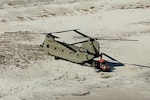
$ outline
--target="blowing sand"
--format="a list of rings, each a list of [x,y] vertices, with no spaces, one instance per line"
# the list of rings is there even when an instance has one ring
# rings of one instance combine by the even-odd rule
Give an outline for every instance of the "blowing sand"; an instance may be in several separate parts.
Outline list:
[[[93,99],[98,100],[149,100],[150,98],[150,22],[150,0],[133,0],[135,1],[127,0],[1,0],[0,3],[0,100],[77,100],[75,99],[82,100],[84,99],[89,100]],[[44,33],[67,30],[71,29],[80,29],[79,31],[89,36],[94,37],[108,38],[131,39],[140,40],[135,42],[129,41],[97,41],[101,44],[100,52],[103,52],[113,57],[125,65],[126,66],[119,66],[113,65],[112,72],[95,72],[93,68],[76,64],[62,60],[56,60],[51,56],[43,52],[39,46],[45,40],[45,35],[38,33]],[[58,35],[62,38],[60,40],[68,43],[85,40],[88,38],[74,38],[77,37],[83,37],[75,33],[66,33]],[[111,62],[113,61],[107,58],[105,59]]]

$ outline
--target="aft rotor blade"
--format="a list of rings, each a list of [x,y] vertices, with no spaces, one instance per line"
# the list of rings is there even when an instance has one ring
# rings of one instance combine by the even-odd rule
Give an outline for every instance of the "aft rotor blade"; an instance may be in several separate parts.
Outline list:
[[[115,59],[104,53],[100,54],[103,55],[114,61],[117,61],[119,64],[124,65],[130,65],[142,67],[150,68],[150,66],[143,65],[137,64],[132,64],[126,63],[122,63]]]
[[[82,41],[70,44],[71,45],[83,43],[88,41],[90,40],[84,40],[86,41]]]
[[[110,62],[110,64],[113,64],[115,66],[124,66],[126,64],[119,62],[121,61],[119,61],[108,55],[104,53],[101,53],[100,57],[104,56],[103,55],[114,61],[116,61],[116,63],[112,62],[114,63]]]
[[[101,53],[101,55],[103,55],[114,61],[116,61],[120,63],[119,61],[106,54],[105,53]]]
[[[108,40],[121,41],[140,41],[138,40],[125,39],[104,39],[98,38],[94,38],[92,39],[99,40]]]
[[[83,34],[85,36],[83,37],[73,37],[76,38],[82,38],[87,37],[94,40],[108,40],[117,41],[140,41],[138,40],[126,39],[110,39],[106,38],[106,39],[105,38],[95,37],[90,37]],[[81,34],[82,34],[82,33],[81,32]]]
[[[140,67],[150,68],[150,66],[143,65],[137,64],[132,64],[124,63],[127,65],[139,66]]]

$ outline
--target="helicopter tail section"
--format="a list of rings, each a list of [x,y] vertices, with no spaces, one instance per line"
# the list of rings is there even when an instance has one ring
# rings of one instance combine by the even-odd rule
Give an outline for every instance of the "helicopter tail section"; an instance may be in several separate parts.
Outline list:
[[[96,41],[89,41],[91,40],[88,41],[83,43],[81,47],[85,49],[90,53],[96,57],[99,57],[99,43]]]

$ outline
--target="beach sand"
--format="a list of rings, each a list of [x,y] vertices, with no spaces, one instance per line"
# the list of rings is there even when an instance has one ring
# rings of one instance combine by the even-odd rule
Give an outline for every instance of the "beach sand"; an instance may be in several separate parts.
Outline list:
[[[149,100],[150,98],[150,47],[150,0],[133,0],[135,1],[127,0],[1,0],[0,3],[0,100],[78,100],[92,100],[90,99],[99,100]],[[124,64],[124,66],[119,66],[113,65],[112,72],[97,72],[92,68],[87,66],[83,66],[63,60],[55,60],[53,57],[42,51],[39,45],[43,43],[45,35],[39,33],[47,33],[66,30],[70,30],[71,29],[79,29],[79,31],[89,36],[110,39],[133,39],[139,41],[115,41],[107,40],[109,41],[97,40],[100,44],[100,52],[103,52]],[[82,41],[88,39],[72,32],[65,32],[67,33],[55,34],[54,35],[61,37],[59,41],[71,43]],[[110,62],[113,62],[110,58],[103,57]]]

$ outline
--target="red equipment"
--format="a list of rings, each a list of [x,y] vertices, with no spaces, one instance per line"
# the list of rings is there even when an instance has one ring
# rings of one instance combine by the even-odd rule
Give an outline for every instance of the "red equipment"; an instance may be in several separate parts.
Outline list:
[[[110,67],[111,66],[107,65],[107,61],[104,59],[100,58],[100,60],[93,62],[93,67],[97,68],[95,69],[100,69],[100,70],[105,72],[110,71]]]

